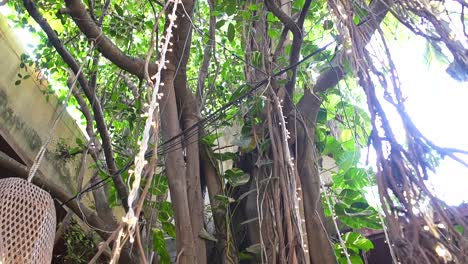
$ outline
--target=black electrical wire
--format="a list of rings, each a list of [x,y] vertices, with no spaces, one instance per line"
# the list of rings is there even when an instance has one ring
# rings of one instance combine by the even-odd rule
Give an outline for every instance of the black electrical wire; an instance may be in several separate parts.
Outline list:
[[[206,127],[209,123],[218,120],[223,112],[227,110],[231,107],[238,104],[243,100],[251,95],[270,81],[271,79],[281,75],[303,63],[312,57],[326,50],[331,45],[337,41],[333,41],[312,52],[297,62],[290,65],[274,74],[270,77],[268,77],[260,81],[249,91],[221,107],[217,110],[198,122],[187,128],[180,133],[159,145],[158,155],[165,154],[178,149],[173,149],[184,141],[188,142],[190,138],[197,134],[200,129]],[[86,188],[60,205],[63,206],[86,193],[99,188],[108,182],[113,177],[127,170],[135,163],[131,160],[114,174],[107,176],[103,179]],[[152,149],[145,153],[145,159],[151,158],[154,154]],[[198,142],[198,139],[190,143],[191,144]]]

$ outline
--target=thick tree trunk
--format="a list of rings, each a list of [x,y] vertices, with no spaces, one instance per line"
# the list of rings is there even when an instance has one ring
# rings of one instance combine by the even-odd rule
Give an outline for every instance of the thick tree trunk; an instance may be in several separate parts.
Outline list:
[[[174,40],[173,53],[168,54],[168,60],[176,62],[174,85],[177,104],[181,118],[180,123],[183,130],[191,128],[189,132],[183,136],[186,158],[186,176],[187,194],[192,232],[196,255],[196,263],[202,264],[207,263],[206,254],[206,242],[199,235],[204,227],[204,211],[202,197],[202,192],[200,178],[200,163],[198,142],[199,138],[198,128],[193,127],[199,122],[199,108],[195,97],[187,85],[187,81],[186,68],[188,60],[192,37],[192,28],[191,21],[193,17],[194,0],[184,0],[182,3],[184,9],[179,12],[184,13],[185,17],[179,16],[177,23],[177,28],[174,32]]]
[[[230,227],[227,223],[228,213],[226,206],[223,206],[219,200],[215,198],[218,195],[224,195],[224,186],[223,181],[218,171],[214,165],[216,161],[207,146],[200,146],[201,171],[206,181],[213,217],[215,225],[217,241],[215,247],[216,251],[212,255],[214,259],[212,263],[218,263],[222,264],[229,263],[238,263],[237,254],[233,246]]]
[[[176,224],[178,260],[179,263],[189,263],[198,262],[197,256],[200,252],[196,252],[195,233],[192,222],[194,218],[192,204],[193,201],[189,203],[189,197],[194,198],[191,194],[193,189],[188,190],[187,183],[187,170],[182,142],[177,139],[171,143],[171,147],[166,152],[166,171],[169,182],[169,186]],[[173,30],[173,52],[167,53],[166,58],[168,61],[167,66],[167,70],[163,71],[162,80],[164,84],[162,91],[164,95],[161,104],[161,127],[163,138],[166,141],[181,134],[181,126],[179,120],[179,112],[177,106],[177,97],[184,95],[179,92],[186,90],[185,70],[187,58],[183,58],[184,48],[187,42],[190,48],[190,39],[191,26],[187,24],[186,20],[180,14],[176,22],[177,28]],[[191,16],[193,7],[193,1],[188,0],[183,2],[184,7]],[[192,157],[188,157],[191,170],[194,166]],[[184,12],[179,7],[179,13]],[[182,88],[178,85],[184,85]],[[186,61],[181,61],[181,58]]]
[[[186,170],[181,143],[177,143],[166,155],[165,159],[166,167],[166,171],[174,213],[176,227],[178,260],[180,264],[191,263],[195,257],[194,248],[193,233],[190,218],[190,213],[187,194],[187,189],[185,175]],[[161,104],[161,127],[163,140],[168,140],[178,135],[181,131],[179,123],[173,83],[174,73],[174,69],[169,69],[175,65],[171,64],[164,73],[162,80],[165,84],[162,90],[164,94]]]
[[[316,118],[319,110],[321,102],[319,98],[307,91],[303,98],[297,107],[300,114],[297,127],[297,146],[298,150],[297,165],[302,187],[304,210],[306,225],[308,246],[311,263],[316,264],[321,264],[336,263],[336,258],[325,227],[325,218],[322,206],[320,191],[320,178],[315,145],[314,143]]]

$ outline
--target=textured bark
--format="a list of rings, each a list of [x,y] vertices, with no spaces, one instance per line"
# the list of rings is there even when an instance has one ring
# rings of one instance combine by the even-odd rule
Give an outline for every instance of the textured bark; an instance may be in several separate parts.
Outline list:
[[[106,192],[105,188],[98,188],[92,192],[94,200],[94,204],[98,215],[101,219],[105,219],[108,224],[108,228],[106,229],[110,229],[112,230],[118,227],[118,222],[114,215],[114,213],[112,209],[109,205],[108,199],[108,195]],[[99,182],[100,178],[96,175],[91,179],[91,184],[95,184]]]
[[[297,143],[298,153],[297,162],[298,170],[301,182],[304,202],[304,209],[306,225],[310,259],[312,264],[321,264],[336,263],[336,258],[330,242],[329,237],[325,229],[325,221],[320,194],[320,178],[315,145],[314,142],[315,135],[314,134],[317,114],[320,108],[321,101],[317,97],[310,93],[306,93],[297,107],[300,114],[304,119],[298,120],[297,133],[298,142]]]
[[[168,54],[167,58],[176,65],[174,84],[177,105],[181,118],[180,123],[183,130],[193,128],[199,121],[199,110],[197,101],[187,84],[187,79],[186,70],[190,49],[192,37],[192,28],[191,21],[193,17],[194,0],[184,0],[182,3],[184,7],[184,17],[180,16],[177,22],[178,27],[174,31],[174,52]],[[207,262],[206,255],[206,242],[199,235],[204,227],[204,215],[200,177],[200,169],[199,148],[198,144],[199,138],[198,128],[190,130],[184,137],[184,145],[186,149],[186,169],[187,195],[194,242],[196,255],[196,263],[202,264]]]
[[[247,241],[244,242],[244,247],[249,247],[253,245],[261,243],[262,249],[260,254],[251,263],[274,263],[276,260],[276,254],[274,218],[271,214],[273,209],[271,184],[267,177],[270,174],[264,169],[253,165],[258,157],[257,153],[250,158],[244,161],[250,163],[242,169],[251,175],[250,186],[242,192],[257,190],[257,191],[248,196],[239,204],[239,208],[243,211],[240,215],[240,221],[249,221],[246,225]],[[264,0],[252,0],[246,2],[245,7],[254,4],[262,7],[254,14],[259,18],[244,26],[244,38],[247,44],[245,53],[246,61],[250,62],[254,61],[251,55],[258,52],[262,55],[261,64],[255,68],[251,66],[255,64],[245,65],[245,72],[247,83],[252,84],[257,83],[267,77],[268,73],[271,71],[269,62],[271,41],[267,34],[267,11],[263,5]],[[238,226],[241,222],[235,222]],[[251,221],[256,218],[259,219]]]
[[[200,150],[201,172],[204,177],[208,191],[209,198],[216,230],[216,235],[217,241],[215,246],[216,250],[213,255],[215,260],[211,259],[212,263],[238,263],[237,253],[233,247],[233,243],[231,241],[231,234],[229,225],[227,223],[227,209],[219,200],[215,198],[218,195],[224,195],[224,186],[223,181],[218,171],[215,166],[216,162],[211,151],[208,147],[200,145]]]
[[[180,264],[191,263],[195,257],[194,250],[193,235],[190,217],[190,213],[187,194],[187,186],[185,177],[186,173],[186,169],[182,149],[181,142],[174,144],[174,149],[166,154],[165,160],[166,170],[174,213],[177,239],[176,242],[179,259],[178,260]],[[172,62],[167,65],[167,69],[162,76],[162,80],[165,84],[161,90],[164,94],[161,103],[161,127],[163,140],[168,140],[178,135],[181,131],[179,123],[173,82],[175,70],[175,66]]]
[[[298,126],[297,136],[298,140],[297,144],[298,148],[298,169],[303,191],[305,218],[310,255],[312,263],[335,263],[336,261],[325,228],[325,219],[320,198],[320,181],[318,168],[316,162],[317,158],[315,153],[314,134],[317,114],[320,108],[320,99],[313,93],[324,92],[337,85],[340,80],[344,77],[345,73],[341,66],[335,66],[322,73],[317,80],[312,92],[306,91],[297,106],[299,116],[303,118],[302,125]],[[369,39],[388,12],[389,2],[379,1],[373,1],[370,7],[373,14],[377,14],[360,26],[363,34],[367,35]],[[335,57],[340,58],[341,54]],[[331,64],[336,65],[336,61]]]
[[[64,0],[67,8],[67,12],[75,22],[82,33],[90,40],[96,41],[96,46],[103,56],[110,60],[119,67],[141,78],[144,78],[144,68],[145,60],[143,59],[128,56],[113,43],[107,36],[103,34],[101,29],[88,13],[87,9],[81,0]],[[152,73],[156,72],[157,68],[156,64],[150,64],[148,72]]]
[[[294,21],[290,14],[285,13],[271,0],[266,0],[265,3],[270,11],[274,13],[276,17],[277,16],[287,29],[291,31],[293,35],[293,38],[291,47],[291,51],[289,55],[289,64],[293,65],[299,61],[301,48],[303,41],[303,25],[311,4],[312,0],[305,0],[304,4],[297,21]],[[287,95],[284,99],[284,111],[287,116],[293,108],[293,104],[292,100],[294,93],[297,75],[297,67],[293,67],[290,71],[290,76],[287,83],[285,87]]]
[[[187,139],[185,143],[187,148],[187,164],[185,163],[182,143],[176,140],[166,155],[166,172],[168,177],[171,197],[176,222],[178,263],[206,263],[206,251],[203,241],[197,236],[202,226],[203,211],[200,212],[201,202],[201,194],[197,197],[197,190],[201,192],[199,181],[198,144],[187,145]],[[173,31],[174,51],[167,54],[167,69],[163,71],[162,78],[164,85],[162,91],[164,95],[161,106],[161,126],[164,142],[182,133],[178,117],[180,112],[184,113],[184,106],[191,106],[190,110],[197,106],[188,103],[191,93],[186,88],[186,64],[188,57],[188,49],[184,50],[184,46],[190,47],[191,37],[191,27],[187,19],[183,19],[180,15],[176,23],[178,27]],[[191,16],[193,8],[193,1],[187,0],[183,2],[187,15]],[[191,125],[195,121],[192,115],[197,113],[193,111],[189,117],[185,111],[184,124]],[[177,103],[183,101],[183,107],[178,112]],[[184,100],[176,99],[184,97]]]

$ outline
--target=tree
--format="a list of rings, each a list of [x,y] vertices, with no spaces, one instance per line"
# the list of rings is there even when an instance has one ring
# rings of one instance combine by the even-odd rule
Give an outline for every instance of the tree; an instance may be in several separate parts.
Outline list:
[[[455,79],[467,81],[468,55],[465,30],[462,39],[453,37],[449,20],[454,16],[445,14],[445,3],[382,0],[362,1],[259,0],[155,1],[90,1],[73,0],[38,2],[24,0],[7,3],[18,12],[9,18],[41,38],[34,57],[25,59],[48,71],[49,76],[65,84],[69,68],[73,74],[68,84],[74,98],[68,103],[79,107],[91,143],[83,146],[93,157],[101,173],[93,181],[98,184],[107,183],[111,197],[104,196],[101,188],[92,188],[96,203],[96,214],[86,207],[87,214],[77,214],[95,227],[112,232],[98,232],[118,256],[120,248],[134,233],[137,247],[123,247],[122,262],[145,262],[152,251],[158,252],[160,262],[168,262],[163,236],[176,237],[178,263],[333,263],[337,262],[361,263],[359,253],[370,249],[373,244],[354,231],[361,228],[382,228],[378,212],[365,200],[363,187],[377,184],[394,259],[406,263],[443,263],[437,248],[446,250],[445,260],[463,263],[467,261],[467,241],[455,226],[466,228],[467,222],[429,192],[424,181],[440,156],[448,156],[463,162],[454,154],[467,152],[440,147],[430,141],[415,127],[406,113],[397,73],[386,42],[387,33],[382,21],[393,19],[428,41],[436,51],[444,49],[454,57],[447,70]],[[382,106],[381,91],[403,119],[406,142],[398,141]],[[377,162],[375,172],[357,166],[360,150],[370,144],[376,150]],[[435,212],[448,229],[424,232],[421,223],[433,226],[422,214],[425,203]],[[235,140],[237,147],[233,152],[220,151],[221,130],[240,127]],[[324,183],[319,174],[322,157],[331,157],[337,164],[332,183]],[[109,208],[121,204],[130,216],[146,221],[120,223]],[[214,232],[207,232],[207,211],[213,216]],[[458,7],[463,27],[465,2],[454,1]],[[368,110],[360,109],[356,94],[364,96]],[[205,190],[210,200],[209,211],[204,208]],[[229,160],[235,165],[227,170],[222,167]],[[340,89],[340,82],[349,84],[349,90]],[[137,185],[134,189],[126,186],[128,179]],[[372,40],[377,49],[365,48]],[[171,199],[166,201],[168,191]]]

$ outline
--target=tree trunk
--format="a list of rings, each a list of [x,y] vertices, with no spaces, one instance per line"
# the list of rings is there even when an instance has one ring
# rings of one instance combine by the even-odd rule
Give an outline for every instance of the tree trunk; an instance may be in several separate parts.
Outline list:
[[[315,135],[314,131],[318,112],[320,108],[321,101],[314,95],[309,92],[306,92],[303,99],[297,106],[299,113],[297,129],[297,146],[298,150],[297,165],[302,187],[304,210],[310,259],[312,264],[321,264],[336,263],[336,259],[325,226],[325,220],[320,193],[320,178],[316,150],[314,142]]]
[[[196,255],[196,263],[202,264],[207,262],[206,255],[206,242],[199,235],[204,227],[204,208],[200,178],[200,163],[198,142],[199,138],[198,127],[194,128],[199,120],[199,108],[195,97],[187,85],[187,81],[186,68],[189,56],[192,37],[192,28],[191,21],[193,17],[194,0],[185,0],[181,2],[185,10],[179,12],[186,14],[184,17],[180,16],[177,21],[178,26],[174,33],[174,40],[173,53],[168,54],[168,59],[175,62],[176,68],[174,83],[176,99],[177,104],[181,118],[180,123],[183,130],[191,128],[189,132],[183,136],[184,142],[183,146],[186,151],[186,169],[185,173],[186,177],[187,193],[188,202],[192,232]]]
[[[177,261],[180,263],[193,263],[196,257],[195,249],[194,230],[193,232],[191,210],[189,204],[189,196],[187,191],[186,166],[182,142],[178,138],[170,144],[171,147],[166,150],[166,171],[168,179],[175,220],[177,240]],[[185,63],[183,69],[178,68],[182,64],[179,60],[180,54],[184,53],[183,46],[180,42],[186,39],[191,26],[183,26],[185,20],[180,15],[176,21],[177,29],[173,30],[173,37],[172,39],[175,44],[173,48],[174,52],[167,52],[166,59],[168,60],[167,69],[163,71],[162,78],[163,85],[161,90],[163,95],[160,106],[161,112],[161,129],[164,142],[178,136],[181,132],[181,126],[179,122],[179,112],[177,108],[176,97],[176,91],[181,90],[175,88],[176,80],[177,76],[185,76]],[[189,8],[193,5],[192,1],[184,1],[185,8]],[[179,8],[179,13],[184,11]],[[167,20],[166,27],[169,24]],[[185,36],[185,38],[179,39]]]
[[[213,217],[215,225],[217,242],[215,246],[216,250],[213,255],[216,263],[238,263],[237,254],[233,246],[230,227],[227,223],[228,213],[227,208],[219,200],[215,198],[218,195],[224,195],[224,186],[222,178],[214,165],[216,161],[212,155],[212,152],[205,146],[200,146],[201,150],[200,156],[201,164],[201,171],[206,181]]]

